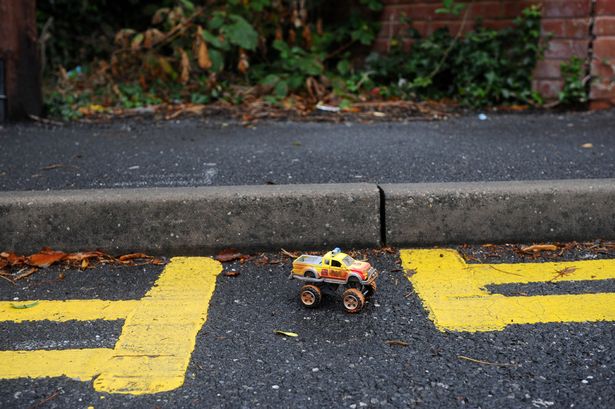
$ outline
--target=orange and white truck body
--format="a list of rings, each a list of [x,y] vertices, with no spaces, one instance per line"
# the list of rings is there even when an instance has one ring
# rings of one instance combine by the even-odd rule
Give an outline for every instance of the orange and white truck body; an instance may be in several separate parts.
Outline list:
[[[290,278],[313,282],[322,282],[336,284],[346,284],[350,282],[355,282],[365,285],[369,285],[377,278],[378,274],[376,270],[367,262],[358,261],[336,248],[332,251],[327,252],[324,256],[302,255],[293,261],[293,266]]]

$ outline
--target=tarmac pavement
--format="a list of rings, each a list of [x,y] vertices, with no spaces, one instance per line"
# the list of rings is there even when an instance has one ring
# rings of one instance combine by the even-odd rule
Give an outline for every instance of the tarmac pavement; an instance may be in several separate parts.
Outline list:
[[[96,391],[96,382],[72,380],[67,377],[0,379],[0,407],[96,408],[289,407],[320,407],[359,408],[363,407],[514,408],[611,408],[615,403],[615,355],[612,349],[614,322],[558,322],[512,325],[498,331],[440,331],[427,313],[427,306],[409,280],[414,273],[402,271],[398,253],[384,254],[363,251],[373,265],[385,271],[378,280],[379,291],[359,314],[344,313],[339,298],[329,297],[319,309],[306,309],[298,303],[299,282],[286,280],[291,264],[279,254],[266,254],[276,264],[259,264],[254,261],[226,263],[223,271],[238,271],[238,276],[219,275],[205,323],[198,334],[182,386],[167,392],[140,395]],[[60,268],[45,269],[14,286],[0,281],[0,298],[17,303],[34,299],[137,299],[143,296],[162,272],[163,266],[120,267],[99,266],[82,271],[74,270],[63,271],[64,279],[58,279]],[[0,323],[1,350],[33,350],[111,348],[122,332],[123,320]],[[545,258],[520,257],[516,252],[503,250],[493,257],[493,248],[475,246],[458,248],[471,263],[543,263]],[[564,251],[561,258],[575,263],[580,270],[586,261],[615,258],[615,252]],[[530,287],[534,294],[564,294],[570,289],[565,284],[575,280],[574,274],[560,282],[542,283]],[[612,291],[612,280],[600,280],[589,293]],[[512,285],[504,290],[510,294],[528,290],[528,285]],[[296,338],[273,334],[275,329],[298,333]]]
[[[442,121],[419,121],[407,123],[347,124],[273,122],[257,123],[249,129],[235,122],[189,119],[158,123],[147,120],[120,121],[109,124],[78,124],[55,127],[36,125],[8,125],[0,129],[0,191],[26,190],[209,186],[326,183],[412,183],[615,178],[615,138],[613,134],[615,110],[598,112],[523,114],[492,114],[487,121],[480,121],[475,114]]]

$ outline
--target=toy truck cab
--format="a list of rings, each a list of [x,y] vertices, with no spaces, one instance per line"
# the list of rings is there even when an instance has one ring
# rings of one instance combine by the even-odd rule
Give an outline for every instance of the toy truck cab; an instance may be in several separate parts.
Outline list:
[[[342,285],[347,288],[342,297],[347,311],[356,312],[362,308],[366,298],[370,297],[376,290],[376,280],[378,273],[369,263],[355,260],[337,248],[333,250],[328,252],[323,256],[303,255],[294,260],[292,271],[289,277],[307,282],[301,290],[300,298],[302,303],[308,307],[314,307],[318,305],[322,296],[322,290],[331,293],[336,292],[338,286]]]

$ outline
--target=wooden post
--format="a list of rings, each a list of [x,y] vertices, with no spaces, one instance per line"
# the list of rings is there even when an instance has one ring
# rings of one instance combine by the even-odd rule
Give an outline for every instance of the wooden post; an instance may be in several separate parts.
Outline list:
[[[4,63],[4,79],[4,83],[6,111],[9,120],[18,120],[27,119],[29,115],[40,115],[42,108],[42,97],[39,52],[36,25],[36,0],[0,0],[0,58]]]

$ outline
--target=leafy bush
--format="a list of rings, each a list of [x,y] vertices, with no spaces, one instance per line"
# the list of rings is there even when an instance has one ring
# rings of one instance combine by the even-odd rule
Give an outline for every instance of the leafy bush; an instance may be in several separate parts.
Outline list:
[[[464,36],[441,29],[422,39],[411,26],[407,33],[416,41],[410,51],[403,50],[403,38],[393,38],[390,54],[365,57],[378,32],[377,13],[383,8],[380,0],[346,0],[341,3],[324,1],[234,0],[158,0],[153,3],[140,0],[129,0],[125,6],[137,17],[118,19],[133,24],[131,28],[119,28],[116,23],[107,25],[107,20],[118,13],[116,2],[82,2],[85,22],[93,27],[104,26],[104,34],[97,28],[92,31],[99,44],[87,53],[74,51],[83,46],[81,34],[70,39],[65,21],[56,23],[49,45],[50,60],[59,74],[46,95],[50,113],[71,119],[90,112],[116,108],[133,108],[155,104],[195,103],[203,105],[220,99],[233,104],[260,97],[272,103],[292,104],[298,94],[304,107],[313,107],[320,101],[330,101],[345,109],[354,100],[376,98],[438,99],[448,97],[473,107],[489,104],[540,102],[540,97],[531,91],[531,73],[544,48],[540,41],[540,12],[535,6],[525,9],[512,28],[499,31],[485,28],[478,22],[474,30]],[[453,0],[444,0],[437,12],[459,16],[464,10],[464,5]],[[42,4],[66,7],[70,0],[42,0]],[[71,50],[64,55],[51,51],[61,43]],[[74,21],[78,12],[73,10],[67,19],[83,30],[82,26]],[[46,14],[41,12],[40,22],[45,21]]]
[[[406,97],[436,98],[453,97],[468,106],[475,107],[488,104],[497,104],[521,102],[530,103],[540,101],[540,97],[531,90],[532,72],[537,61],[544,53],[544,45],[540,43],[540,10],[533,6],[524,10],[521,16],[514,20],[514,27],[498,31],[484,27],[478,22],[474,30],[463,36],[453,37],[445,27],[422,39],[411,26],[409,34],[416,41],[409,52],[404,51],[401,39],[396,41],[391,52],[387,56],[372,55],[368,60],[368,66],[373,72],[372,79],[376,82],[399,84],[399,92]],[[454,8],[455,3],[449,2],[449,8],[441,9],[447,12],[451,10],[459,12],[459,8]]]
[[[566,63],[562,63],[560,67],[562,77],[564,81],[562,90],[559,94],[559,102],[566,105],[575,105],[587,103],[588,99],[585,76],[584,72],[585,66],[585,61],[578,57],[572,56]]]

